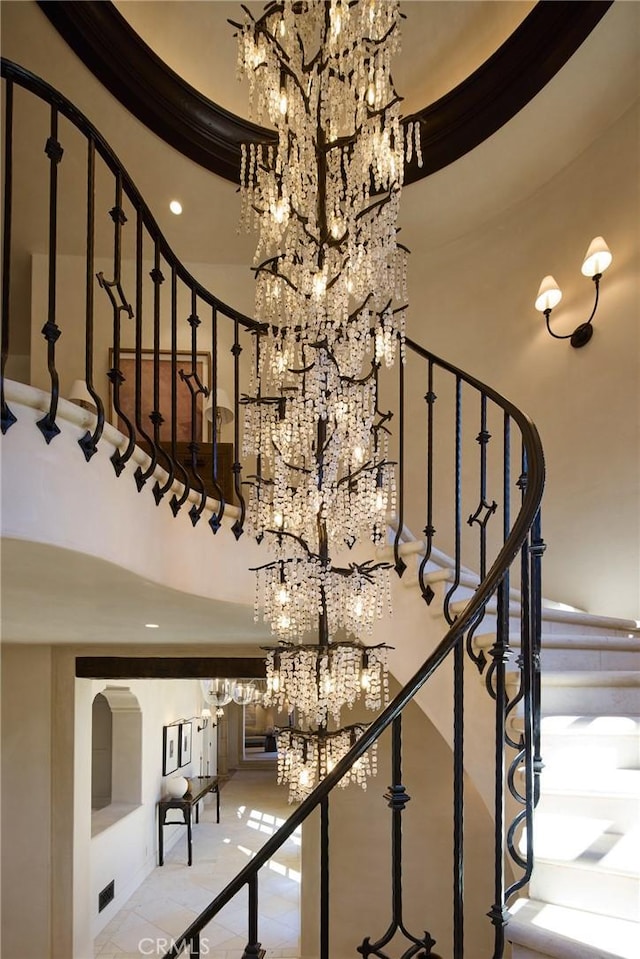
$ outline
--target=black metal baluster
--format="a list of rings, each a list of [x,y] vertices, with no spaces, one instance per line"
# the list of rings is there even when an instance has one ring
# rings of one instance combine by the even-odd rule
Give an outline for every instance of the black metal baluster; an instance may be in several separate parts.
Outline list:
[[[460,582],[461,560],[461,505],[462,489],[461,485],[462,469],[462,446],[461,442],[462,420],[462,383],[460,375],[456,375],[456,403],[455,426],[455,548],[454,556],[455,564],[453,583],[445,595],[443,606],[443,612],[447,622],[451,625],[456,617],[451,614],[450,607],[451,602]]]
[[[484,580],[486,573],[486,543],[487,523],[497,509],[497,504],[494,499],[490,504],[487,500],[487,446],[491,436],[487,429],[487,396],[482,392],[481,397],[481,424],[480,431],[476,439],[480,447],[480,477],[479,504],[474,514],[470,515],[467,522],[470,527],[476,522],[480,528],[479,551],[480,581]]]
[[[48,311],[47,320],[41,331],[47,343],[47,362],[51,383],[51,397],[49,411],[36,424],[41,431],[47,444],[60,432],[56,419],[59,394],[59,376],[56,368],[55,345],[62,332],[56,323],[57,259],[57,217],[58,195],[58,167],[64,152],[58,140],[58,112],[56,106],[51,106],[50,135],[46,143],[45,152],[50,162],[49,191],[48,302]]]
[[[398,389],[399,445],[398,450],[399,454],[398,475],[398,509],[396,534],[394,540],[394,567],[397,574],[401,578],[406,569],[406,564],[398,552],[403,532],[404,516],[404,452],[405,412],[404,408],[405,398],[405,363],[401,360],[398,365]]]
[[[245,948],[242,959],[257,959],[264,956],[264,950],[261,949],[261,944],[258,938],[258,875],[254,874],[250,879],[248,883],[248,942]]]
[[[171,401],[171,456],[162,447],[160,450],[166,458],[168,475],[165,483],[162,487],[157,479],[153,485],[153,494],[157,505],[166,494],[170,490],[175,478],[176,465],[175,461],[176,455],[175,445],[176,441],[176,417],[175,413],[177,376],[176,368],[177,364],[177,275],[175,265],[172,265],[171,271],[170,307],[171,313]]]
[[[139,492],[153,473],[158,462],[160,447],[160,429],[164,420],[160,407],[160,291],[164,278],[160,266],[160,252],[157,238],[154,244],[154,265],[149,275],[153,283],[153,409],[148,415],[153,427],[153,439],[143,430],[141,405],[142,387],[142,376],[136,373],[136,428],[144,437],[149,447],[151,459],[148,468],[143,472],[139,465],[135,472],[136,484]],[[140,309],[140,320],[136,327],[136,336],[140,332],[140,342],[136,344],[136,362],[140,367],[140,373],[142,374],[142,309]],[[140,225],[139,253],[140,259],[139,288],[140,308],[142,305],[142,230]],[[154,487],[154,497],[157,506],[160,502]]]
[[[213,305],[212,310],[212,383],[211,387],[212,405],[212,482],[219,505],[218,510],[212,513],[209,523],[214,535],[220,528],[225,509],[225,501],[223,485],[218,480],[218,457],[220,437],[218,433],[217,399],[218,391],[218,365],[217,361],[218,351],[218,344],[217,335],[218,325],[217,308]]]
[[[520,653],[517,660],[520,672],[520,685],[517,695],[510,700],[507,712],[508,721],[515,713],[515,709],[519,702],[523,704],[523,731],[516,743],[507,730],[506,743],[516,751],[509,765],[507,779],[510,794],[522,807],[510,824],[507,835],[507,850],[513,862],[523,870],[522,875],[509,886],[505,893],[506,902],[530,880],[533,864],[533,766],[532,743],[532,662],[529,555],[529,535],[520,549],[520,590],[521,598],[520,621]],[[527,468],[524,448],[522,454],[522,470],[518,484],[523,501],[527,485]],[[519,852],[516,844],[523,828],[526,832],[527,841],[525,859]],[[516,781],[516,777],[524,768],[524,791]]]
[[[198,455],[202,438],[197,436],[197,410],[198,396],[202,395],[205,400],[209,395],[209,388],[202,383],[199,376],[197,366],[197,331],[201,321],[197,313],[197,295],[195,287],[191,289],[191,313],[188,318],[188,322],[191,328],[191,372],[185,375],[182,369],[179,373],[181,379],[187,384],[191,394],[191,440],[189,444],[191,463],[191,472],[199,488],[200,502],[198,506],[194,503],[189,512],[190,519],[194,527],[198,523],[205,506],[207,497],[204,482],[198,471]],[[204,423],[204,402],[202,408],[202,420]]]
[[[470,515],[467,521],[469,527],[476,523],[479,527],[479,559],[480,583],[486,578],[487,564],[486,555],[487,525],[491,517],[497,511],[497,504],[494,499],[490,504],[487,499],[487,447],[492,435],[487,431],[487,398],[485,393],[480,393],[481,414],[480,419],[480,431],[476,439],[480,447],[479,504],[474,514]],[[486,658],[482,649],[478,655],[473,649],[473,638],[484,617],[484,609],[467,633],[466,645],[468,654],[475,663],[481,673],[484,669],[486,664]]]
[[[135,335],[135,363],[134,412],[137,443],[143,441],[147,452],[151,455],[152,470],[155,466],[155,452],[153,448],[151,438],[145,429],[142,418],[142,387],[143,367],[142,362],[143,312],[143,223],[141,211],[138,209],[136,220],[136,274]],[[135,471],[134,476],[138,492],[144,486],[148,474],[143,472],[139,465]]]
[[[95,389],[93,381],[94,317],[94,279],[95,217],[95,142],[90,136],[87,145],[87,217],[85,267],[85,379],[88,391],[96,406],[96,424],[93,434],[88,429],[78,442],[88,463],[97,450],[97,444],[104,430],[104,405],[101,398]]]
[[[240,406],[239,402],[240,396],[240,357],[242,350],[239,340],[239,325],[238,318],[234,316],[234,343],[231,351],[234,358],[234,461],[233,465],[234,481],[234,489],[240,510],[240,514],[232,526],[232,531],[237,541],[243,533],[244,521],[246,513],[246,504],[241,488],[241,476],[242,466],[240,460],[240,418],[239,414]]]
[[[175,475],[177,474],[184,487],[182,495],[178,498],[175,493],[171,498],[170,505],[174,518],[189,495],[189,481],[187,472],[177,458],[177,388],[178,384],[177,349],[177,272],[174,264],[172,268],[171,285],[171,421],[171,465],[170,474],[164,489],[163,493],[170,489]]]
[[[13,191],[12,139],[13,135],[13,81],[7,78],[5,88],[5,139],[4,162],[4,203],[3,236],[2,295],[2,330],[0,380],[1,430],[4,435],[16,421],[16,417],[5,402],[5,369],[9,351],[9,332],[11,252],[12,207]]]
[[[122,185],[122,172],[118,170],[115,177],[115,205],[109,212],[114,224],[114,261],[113,280],[107,280],[102,272],[97,273],[98,282],[107,294],[112,306],[113,314],[113,364],[108,374],[113,389],[113,406],[116,416],[124,422],[128,437],[128,442],[124,454],[117,448],[110,458],[117,477],[121,475],[135,448],[135,433],[132,422],[123,411],[120,402],[120,388],[125,378],[120,368],[121,338],[121,329],[120,314],[124,311],[131,320],[135,315],[124,294],[121,282],[121,266],[122,228],[127,221],[122,205],[123,194]],[[114,294],[114,289],[117,294],[119,303]]]
[[[495,752],[494,861],[494,902],[488,914],[494,927],[494,950],[493,959],[502,959],[505,941],[504,930],[509,917],[505,897],[505,873],[504,852],[505,830],[505,741],[508,700],[506,688],[506,665],[510,658],[509,635],[509,592],[510,580],[508,570],[501,581],[497,591],[497,629],[496,642],[490,652],[492,662],[487,678],[487,683],[493,683],[495,700],[495,733],[494,746]],[[504,423],[503,483],[504,510],[503,515],[503,542],[507,539],[510,529],[510,418],[505,412]]]
[[[325,795],[320,804],[320,850],[321,854],[320,873],[320,959],[330,959],[329,944],[330,931],[329,926],[330,919],[329,896],[329,799]]]
[[[391,766],[392,782],[383,796],[392,812],[391,842],[392,872],[392,915],[390,925],[380,939],[372,944],[367,936],[356,950],[366,959],[370,956],[388,959],[387,954],[381,951],[392,939],[399,930],[412,945],[402,956],[427,956],[431,959],[441,959],[431,951],[435,941],[426,930],[421,940],[408,932],[404,924],[403,913],[402,814],[406,805],[411,799],[402,782],[402,717],[400,713],[392,721],[392,747]]]
[[[436,531],[433,525],[433,440],[434,418],[434,404],[437,398],[435,393],[433,380],[434,368],[433,360],[428,359],[427,392],[424,397],[427,404],[427,459],[426,468],[427,486],[426,497],[427,501],[426,518],[426,525],[423,531],[426,537],[425,546],[425,552],[419,568],[419,584],[423,597],[429,606],[435,594],[430,584],[424,584],[424,574],[432,552],[434,535]]]
[[[537,805],[540,794],[540,777],[543,767],[541,751],[541,659],[542,625],[542,557],[546,549],[541,530],[541,511],[539,508],[531,530],[531,544],[530,548],[531,558],[531,606],[532,614],[531,631],[533,675],[532,680],[533,736],[534,805]]]
[[[454,851],[453,902],[453,959],[463,959],[464,955],[464,664],[465,660],[464,637],[460,636],[454,650],[454,708],[453,731],[453,791],[454,797],[453,806],[454,826],[453,835]]]

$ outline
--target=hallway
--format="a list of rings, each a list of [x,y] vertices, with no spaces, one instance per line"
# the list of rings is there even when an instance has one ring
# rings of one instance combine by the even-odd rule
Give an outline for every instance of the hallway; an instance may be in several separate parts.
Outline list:
[[[138,959],[142,956],[161,957],[172,942],[239,870],[288,815],[287,791],[275,784],[275,770],[241,768],[225,783],[220,794],[220,825],[215,823],[215,800],[213,795],[201,810],[199,825],[193,825],[193,867],[186,866],[186,835],[180,838],[165,856],[165,865],[154,870],[94,941],[94,959]],[[261,872],[259,890],[259,935],[266,949],[266,959],[288,959],[299,955],[300,833],[297,829],[280,851],[277,859],[271,860]],[[210,959],[241,959],[247,940],[246,890],[235,898],[203,932],[201,939],[201,955]]]

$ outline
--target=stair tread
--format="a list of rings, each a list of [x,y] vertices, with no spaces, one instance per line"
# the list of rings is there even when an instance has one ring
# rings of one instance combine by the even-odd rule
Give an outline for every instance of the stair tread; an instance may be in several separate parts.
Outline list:
[[[616,919],[573,908],[556,905],[533,899],[519,899],[510,910],[511,916],[507,929],[507,939],[536,948],[550,956],[566,957],[566,959],[637,959],[640,936],[640,924],[629,920]]]

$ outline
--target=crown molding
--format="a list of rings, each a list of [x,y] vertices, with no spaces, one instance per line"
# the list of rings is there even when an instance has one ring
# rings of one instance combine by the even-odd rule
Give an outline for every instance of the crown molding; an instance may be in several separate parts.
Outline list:
[[[170,145],[205,168],[235,183],[239,181],[241,144],[253,141],[275,141],[275,133],[242,119],[207,98],[166,65],[135,32],[110,0],[38,0],[39,7],[80,59],[125,108]],[[608,10],[614,0],[541,0],[509,38],[472,74],[441,98],[404,120],[422,120],[423,168],[418,168],[415,156],[405,171],[405,183],[412,183],[452,163],[484,141],[520,111],[561,69]]]

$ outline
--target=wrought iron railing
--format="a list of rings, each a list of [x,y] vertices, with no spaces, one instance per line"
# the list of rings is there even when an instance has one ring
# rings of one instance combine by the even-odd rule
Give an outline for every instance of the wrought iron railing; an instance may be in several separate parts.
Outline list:
[[[330,794],[349,768],[391,727],[392,782],[385,797],[391,810],[391,919],[376,941],[366,936],[357,950],[361,955],[385,957],[387,945],[397,934],[405,938],[402,957],[435,956],[431,932],[421,937],[405,928],[401,815],[409,798],[402,782],[402,712],[445,661],[452,660],[452,941],[448,948],[453,959],[464,957],[465,907],[465,667],[482,672],[493,711],[493,863],[493,901],[484,905],[494,929],[493,959],[503,957],[509,900],[529,881],[533,863],[532,822],[541,763],[539,751],[541,564],[540,504],[544,481],[543,453],[537,431],[526,416],[494,390],[407,339],[407,362],[381,383],[381,396],[397,409],[398,508],[392,545],[396,574],[409,577],[404,527],[424,529],[416,582],[427,605],[434,601],[433,559],[445,550],[452,556],[443,599],[446,633],[401,691],[359,738],[345,757],[175,942],[166,957],[199,956],[201,931],[241,889],[249,889],[246,958],[260,956],[258,893],[260,870],[314,809],[321,809],[319,957],[329,959],[331,916],[329,900]],[[144,447],[149,459],[134,470],[138,491],[150,485],[157,504],[168,501],[175,518],[188,501],[194,526],[208,510],[212,531],[217,533],[231,501],[234,536],[242,536],[245,512],[243,487],[254,466],[241,458],[241,399],[251,372],[246,347],[261,327],[207,291],[176,258],[130,177],[94,126],[60,93],[19,66],[3,60],[5,108],[1,376],[2,433],[17,421],[5,395],[5,375],[21,306],[11,294],[12,268],[25,251],[12,248],[13,212],[29,202],[35,175],[48,180],[48,257],[45,267],[47,314],[42,333],[47,360],[33,378],[49,395],[48,409],[37,425],[48,444],[60,433],[58,403],[73,380],[84,378],[96,417],[78,443],[88,464],[96,453],[108,418],[121,430],[122,441],[111,457],[116,477],[129,465],[136,445]],[[84,284],[79,337],[61,354],[62,314],[74,329],[68,278],[80,275]],[[214,410],[219,386],[231,392],[234,417],[233,438],[225,445]],[[24,131],[38,129],[32,103],[41,100],[49,106],[49,125],[32,145],[42,160],[35,168]],[[486,657],[473,640],[488,612],[495,617],[495,641]],[[76,174],[69,182],[60,177],[61,163],[71,163],[80,142],[86,175],[80,191]],[[76,222],[79,208],[84,225],[80,252],[68,222]],[[214,407],[209,436],[205,402],[210,398]],[[520,650],[516,659],[512,647],[515,630]],[[518,710],[521,733],[510,721]],[[66,203],[75,216],[59,213]]]

